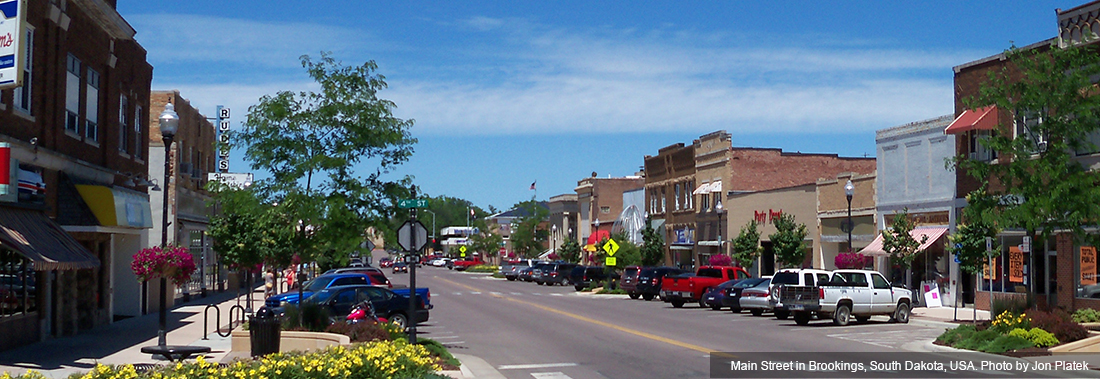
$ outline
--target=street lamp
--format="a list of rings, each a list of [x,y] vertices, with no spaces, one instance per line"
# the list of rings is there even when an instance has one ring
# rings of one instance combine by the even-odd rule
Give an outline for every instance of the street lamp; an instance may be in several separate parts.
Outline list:
[[[434,253],[434,247],[436,235],[436,227],[435,218],[436,214],[428,209],[424,209],[424,210],[432,215],[432,221],[433,219],[432,226],[432,235],[431,233],[432,249]]]
[[[551,249],[554,249],[555,254],[556,252],[556,246],[555,242],[557,239],[557,234],[556,236],[557,230],[557,226],[556,224],[552,225],[551,241],[550,245]]]
[[[852,244],[852,231],[853,227],[851,211],[851,204],[854,193],[854,186],[851,180],[849,179],[844,187],[845,193],[847,200],[848,205],[847,216],[848,244],[849,252],[853,251]]]
[[[724,212],[724,208],[722,203],[720,199],[716,202],[715,209],[718,216],[718,227],[717,234],[718,246],[719,254],[725,254],[724,245],[724,241],[722,237],[722,216]]]
[[[594,223],[595,229],[594,235],[596,236],[596,241],[597,243],[601,241],[601,239],[598,232],[599,232],[600,221],[597,215],[597,217]],[[593,262],[594,262],[594,258],[591,257],[596,254],[594,253],[590,253],[590,255],[589,260]],[[598,253],[598,248],[597,251]]]
[[[162,249],[168,249],[168,236],[169,188],[171,176],[171,163],[172,159],[170,155],[171,145],[178,129],[179,123],[179,115],[175,112],[173,103],[167,103],[159,118],[159,125],[165,149],[164,164],[164,179],[165,185],[163,191],[162,238]],[[160,291],[158,345],[166,347],[166,324],[167,280],[162,274],[160,281]]]

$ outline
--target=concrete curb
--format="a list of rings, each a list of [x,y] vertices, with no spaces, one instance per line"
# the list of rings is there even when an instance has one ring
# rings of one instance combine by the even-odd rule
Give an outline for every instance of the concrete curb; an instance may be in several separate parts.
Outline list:
[[[490,364],[484,360],[478,357],[470,355],[452,353],[453,356],[461,362],[460,370],[464,378],[481,378],[504,379],[506,377]]]

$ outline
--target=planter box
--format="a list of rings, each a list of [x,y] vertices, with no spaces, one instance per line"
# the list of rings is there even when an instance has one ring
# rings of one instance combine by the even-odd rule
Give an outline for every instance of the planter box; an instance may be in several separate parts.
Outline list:
[[[1086,353],[1100,353],[1100,333],[1090,332],[1090,336],[1084,339],[1048,348],[1050,352],[1055,355],[1065,354]]]
[[[350,338],[345,335],[331,333],[315,332],[291,331],[280,331],[280,352],[299,351],[309,351],[322,349],[334,345],[350,345]],[[231,351],[236,352],[251,353],[250,335],[248,331],[242,330],[233,330],[231,338]]]

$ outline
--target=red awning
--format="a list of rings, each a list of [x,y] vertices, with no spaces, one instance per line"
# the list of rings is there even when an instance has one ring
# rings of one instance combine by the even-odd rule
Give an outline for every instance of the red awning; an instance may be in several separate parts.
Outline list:
[[[588,239],[588,245],[594,245],[605,239],[610,238],[610,232],[606,230],[598,230],[590,235]]]
[[[916,241],[920,241],[927,236],[927,240],[920,245],[916,251],[921,252],[929,248],[941,238],[947,231],[948,227],[920,227],[912,230],[910,234]],[[887,256],[888,254],[883,249],[883,237],[880,233],[868,246],[858,251],[864,255],[873,256]]]
[[[972,130],[992,130],[996,127],[998,114],[996,106],[989,106],[973,110],[966,110],[951,123],[944,131],[945,134],[958,134]]]

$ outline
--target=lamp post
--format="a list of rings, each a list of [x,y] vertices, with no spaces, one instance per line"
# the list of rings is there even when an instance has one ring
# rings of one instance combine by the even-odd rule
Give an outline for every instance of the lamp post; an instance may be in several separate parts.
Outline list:
[[[853,227],[851,211],[851,204],[854,193],[854,186],[851,180],[848,180],[844,188],[848,204],[847,215],[848,243],[849,252],[853,251],[852,244],[852,231]]]
[[[165,148],[164,165],[164,177],[165,185],[163,189],[162,241],[162,249],[168,249],[168,232],[169,192],[171,176],[171,163],[172,159],[170,155],[171,146],[179,125],[179,116],[174,110],[174,104],[167,103],[159,118],[159,126]],[[158,346],[166,346],[166,323],[167,279],[161,275],[160,283],[159,325],[158,340]]]
[[[432,248],[433,253],[434,251],[434,246],[436,235],[436,227],[435,218],[436,214],[428,209],[424,209],[424,210],[432,215],[432,232],[431,236]]]
[[[715,209],[718,216],[718,223],[717,234],[718,246],[719,254],[725,254],[724,245],[724,241],[722,237],[722,216],[724,213],[724,208],[720,199],[715,205]]]
[[[594,234],[596,237],[596,243],[602,242],[601,241],[601,239],[598,232],[599,232],[600,221],[597,216],[595,221],[594,222],[595,230]],[[594,258],[591,256],[595,255],[595,251],[594,253],[590,253],[589,261],[594,263]],[[600,249],[597,249],[597,253],[598,251]]]
[[[552,232],[550,236],[551,240],[550,243],[550,247],[554,252],[556,255],[556,246],[555,242],[557,239],[557,234],[556,236],[557,229],[557,225],[555,224],[553,225],[552,226]]]

